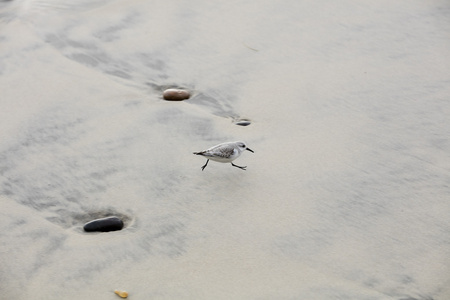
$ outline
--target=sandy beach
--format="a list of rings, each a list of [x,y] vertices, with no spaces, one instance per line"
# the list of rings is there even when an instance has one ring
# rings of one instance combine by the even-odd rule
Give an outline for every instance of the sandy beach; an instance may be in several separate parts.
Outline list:
[[[204,1],[13,0],[0,2],[0,295],[0,299],[120,299],[113,290],[127,290],[130,299],[262,299],[449,300],[450,292],[450,2],[441,0],[423,1],[223,1],[219,3]],[[192,153],[227,141],[245,141],[254,153],[246,151],[234,162],[247,170],[211,161],[202,172],[206,159]],[[84,232],[85,222],[114,215],[124,221],[124,229],[110,232]],[[168,87],[188,90],[192,97],[183,101],[164,101],[162,94]],[[238,120],[249,120],[249,126],[235,125]]]

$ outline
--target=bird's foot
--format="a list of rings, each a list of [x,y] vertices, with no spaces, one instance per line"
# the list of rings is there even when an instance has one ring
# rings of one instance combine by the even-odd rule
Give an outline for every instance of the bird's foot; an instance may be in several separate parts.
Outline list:
[[[209,161],[209,158],[206,163],[206,164],[201,167],[202,171],[204,170],[204,169],[207,165]]]
[[[231,162],[232,166],[239,168],[243,170],[247,170],[246,169],[247,166],[239,166],[232,163]]]

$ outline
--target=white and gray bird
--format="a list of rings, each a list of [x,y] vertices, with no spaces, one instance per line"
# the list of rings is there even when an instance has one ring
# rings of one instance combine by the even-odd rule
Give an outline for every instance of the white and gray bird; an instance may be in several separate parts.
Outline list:
[[[245,143],[241,141],[236,142],[229,142],[220,144],[212,147],[206,150],[198,152],[194,152],[193,154],[204,156],[207,160],[206,164],[201,167],[203,171],[207,165],[210,159],[211,160],[223,163],[231,163],[235,167],[245,170],[246,166],[238,166],[232,163],[235,159],[239,157],[243,151],[247,150],[254,153],[254,151],[248,148]]]

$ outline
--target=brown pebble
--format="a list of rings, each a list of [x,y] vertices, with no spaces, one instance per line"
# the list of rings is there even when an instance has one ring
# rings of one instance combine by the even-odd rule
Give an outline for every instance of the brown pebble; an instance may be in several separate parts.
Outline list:
[[[128,293],[126,291],[122,291],[117,290],[113,291],[119,296],[122,298],[126,298],[128,297]]]
[[[166,100],[179,101],[187,99],[189,99],[190,95],[189,91],[181,89],[168,89],[163,92],[163,98]]]

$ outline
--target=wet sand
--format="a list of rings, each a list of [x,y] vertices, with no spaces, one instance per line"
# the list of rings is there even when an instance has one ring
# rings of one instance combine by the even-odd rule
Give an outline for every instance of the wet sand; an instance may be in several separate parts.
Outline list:
[[[119,299],[114,289],[129,291],[129,299],[350,299],[445,300],[450,298],[450,185],[449,99],[450,93],[450,4],[445,1],[414,1],[363,3],[355,1],[275,1],[211,3],[204,1],[77,1],[14,0],[0,3],[0,204],[0,291],[2,299]],[[235,164],[248,166],[246,171],[213,161],[201,172],[205,159],[191,154],[223,142],[243,139],[255,153],[245,152]],[[82,227],[87,221],[113,215],[124,219],[123,230],[103,233],[85,233]],[[193,92],[189,100],[172,102],[161,98],[164,90],[175,86]],[[234,124],[237,119],[251,120],[249,127]]]

